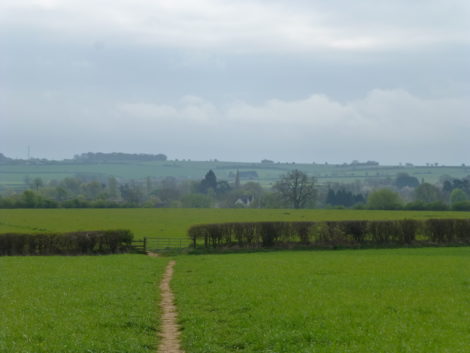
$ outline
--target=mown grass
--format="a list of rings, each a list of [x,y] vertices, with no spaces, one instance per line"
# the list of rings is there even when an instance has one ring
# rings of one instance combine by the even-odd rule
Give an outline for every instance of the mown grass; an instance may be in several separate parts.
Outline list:
[[[0,353],[59,353],[156,352],[156,332],[159,323],[158,314],[158,285],[167,260],[136,255],[115,255],[110,256],[60,257],[0,257]]]
[[[1,209],[0,214],[0,233],[9,232],[45,232],[49,231],[60,232],[100,229],[129,229],[134,232],[136,238],[147,236],[186,237],[188,228],[192,225],[210,223],[264,221],[310,221],[333,220],[380,220],[409,218],[414,219],[441,218],[470,218],[470,212],[394,211],[346,210],[285,210],[263,209]]]
[[[428,248],[419,249],[275,252],[252,254],[178,256],[172,286],[176,294],[180,320],[183,328],[183,345],[187,352],[195,353],[202,352],[325,352],[390,353],[403,352],[422,353],[439,352],[458,353],[469,352],[470,332],[470,248]]]

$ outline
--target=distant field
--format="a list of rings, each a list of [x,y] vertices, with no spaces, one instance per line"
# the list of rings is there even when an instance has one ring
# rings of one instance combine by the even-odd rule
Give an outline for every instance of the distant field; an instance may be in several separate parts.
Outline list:
[[[32,178],[39,177],[46,181],[62,179],[66,177],[81,175],[105,178],[112,176],[123,179],[142,179],[148,177],[162,178],[170,176],[182,179],[201,180],[209,169],[213,169],[219,179],[223,180],[232,181],[237,170],[241,172],[252,171],[257,173],[259,177],[252,179],[266,187],[270,186],[284,174],[294,169],[299,169],[317,178],[319,183],[334,182],[352,182],[356,180],[395,177],[397,173],[404,172],[426,181],[434,183],[443,175],[449,175],[456,178],[461,178],[470,174],[470,167],[410,167],[388,166],[342,166],[321,164],[265,163],[217,162],[174,161],[161,161],[157,162],[137,162],[94,164],[26,165],[0,165],[0,188],[22,188],[26,177]],[[242,183],[251,180],[242,178]]]
[[[182,330],[183,345],[187,352],[195,353],[210,352],[256,352],[301,353],[305,352],[394,353],[428,353],[432,352],[469,353],[470,335],[470,248],[454,248],[432,249],[420,249],[290,252],[277,252],[250,254],[178,256],[173,285],[176,295]]]
[[[157,287],[167,260],[137,255],[116,255],[110,256],[54,257],[0,257],[0,353],[110,353],[119,352],[152,353],[156,352],[157,339],[156,332],[159,326],[158,305],[159,296]]]
[[[470,212],[392,211],[346,210],[292,210],[256,209],[1,209],[0,214],[0,232],[37,232],[112,229],[123,228],[132,230],[137,238],[148,236],[185,237],[187,230],[191,225],[207,223],[257,221],[311,221],[334,220],[359,220],[363,219],[372,220],[401,219],[405,218],[416,219],[439,218],[470,218]]]

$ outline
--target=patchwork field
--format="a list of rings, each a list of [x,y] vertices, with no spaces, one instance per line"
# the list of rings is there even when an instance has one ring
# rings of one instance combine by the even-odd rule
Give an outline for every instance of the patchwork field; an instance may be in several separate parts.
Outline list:
[[[368,220],[444,218],[470,218],[470,212],[394,211],[350,210],[296,210],[250,209],[0,209],[0,233],[9,232],[60,232],[82,230],[107,229],[130,229],[138,239],[147,236],[185,237],[187,230],[191,225],[209,223],[256,221],[311,221],[334,220]]]
[[[202,352],[330,352],[371,353],[400,352],[419,353],[440,352],[459,353],[470,352],[470,248],[454,248],[432,249],[422,249],[290,252],[278,252],[250,254],[190,256],[178,257],[173,283],[183,329],[182,333],[183,345],[187,352],[195,353]]]
[[[123,180],[136,179],[143,179],[150,176],[156,178],[173,177],[183,180],[201,180],[211,168],[221,180],[233,181],[236,171],[245,172],[254,172],[257,177],[251,178],[242,178],[242,182],[252,180],[258,182],[265,187],[269,187],[283,175],[294,169],[298,169],[317,179],[318,183],[335,182],[353,182],[357,180],[364,180],[390,177],[394,178],[397,173],[403,172],[432,183],[437,182],[442,175],[449,175],[456,178],[462,178],[470,174],[470,166],[417,166],[413,167],[395,166],[339,165],[319,163],[262,163],[199,161],[173,161],[158,161],[148,162],[130,161],[118,163],[52,163],[40,165],[28,164],[21,165],[9,164],[0,164],[0,189],[21,189],[25,187],[25,178],[32,178],[41,177],[44,181],[57,180],[78,176],[104,179],[113,176]]]
[[[158,284],[167,261],[162,259],[136,255],[117,255],[113,256],[56,257],[0,257],[0,353],[72,353],[83,352],[92,353],[115,352],[155,352],[157,343],[156,332],[159,326],[158,313]]]

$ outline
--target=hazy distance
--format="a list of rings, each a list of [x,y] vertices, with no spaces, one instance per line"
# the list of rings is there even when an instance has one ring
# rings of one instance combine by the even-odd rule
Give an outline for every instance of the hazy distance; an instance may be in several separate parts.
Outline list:
[[[32,157],[61,159],[85,152],[165,153],[171,159],[258,161],[264,158],[280,161],[343,163],[355,160],[376,160],[383,164],[440,162],[449,165],[469,164],[470,98],[470,3],[464,0],[415,2],[403,1],[247,1],[158,1],[130,0],[113,1],[3,0],[0,7],[0,152],[11,157],[26,158],[29,144]]]

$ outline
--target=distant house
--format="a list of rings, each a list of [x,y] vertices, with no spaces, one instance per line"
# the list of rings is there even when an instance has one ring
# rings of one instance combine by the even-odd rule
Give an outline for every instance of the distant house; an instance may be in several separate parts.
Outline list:
[[[254,201],[254,196],[250,195],[246,196],[247,195],[239,197],[235,202],[234,205],[238,207],[250,207],[251,205]]]

